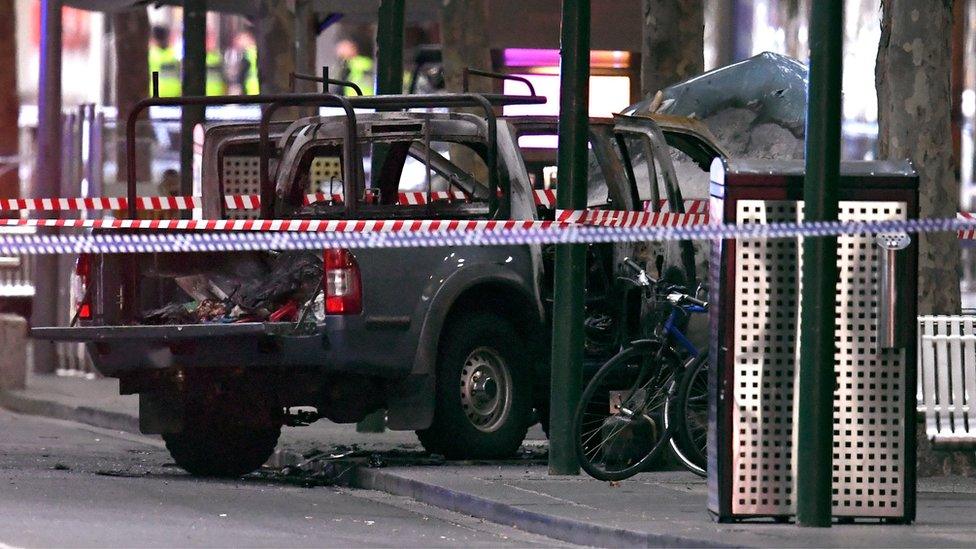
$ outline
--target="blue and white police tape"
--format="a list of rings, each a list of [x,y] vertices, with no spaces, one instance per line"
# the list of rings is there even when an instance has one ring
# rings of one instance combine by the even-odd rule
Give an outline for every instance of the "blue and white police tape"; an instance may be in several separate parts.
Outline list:
[[[976,219],[960,218],[928,218],[930,219],[879,221],[847,221],[729,225],[721,224],[681,227],[597,227],[581,225],[556,225],[546,228],[509,228],[486,231],[479,230],[398,232],[362,232],[340,231],[306,232],[264,232],[128,233],[63,235],[0,234],[0,255],[44,255],[53,254],[185,252],[275,250],[313,250],[331,248],[395,248],[625,242],[808,237],[872,234],[894,232],[922,233],[976,230]]]

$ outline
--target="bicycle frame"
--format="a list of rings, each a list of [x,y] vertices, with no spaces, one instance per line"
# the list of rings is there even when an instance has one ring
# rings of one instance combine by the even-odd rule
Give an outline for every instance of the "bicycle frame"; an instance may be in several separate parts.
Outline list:
[[[667,319],[664,325],[664,330],[667,335],[673,339],[694,358],[700,356],[700,351],[685,335],[678,326],[678,321],[683,314],[687,316],[691,314],[707,312],[707,309],[696,305],[689,305],[684,307],[674,306]]]

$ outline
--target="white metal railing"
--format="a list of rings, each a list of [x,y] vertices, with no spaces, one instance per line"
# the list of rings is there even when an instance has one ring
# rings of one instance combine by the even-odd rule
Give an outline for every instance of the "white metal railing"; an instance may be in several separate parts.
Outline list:
[[[919,366],[917,395],[919,411],[924,413],[926,434],[936,448],[976,449],[976,408],[971,400],[976,396],[976,316],[961,316],[919,316],[918,321],[918,362]]]

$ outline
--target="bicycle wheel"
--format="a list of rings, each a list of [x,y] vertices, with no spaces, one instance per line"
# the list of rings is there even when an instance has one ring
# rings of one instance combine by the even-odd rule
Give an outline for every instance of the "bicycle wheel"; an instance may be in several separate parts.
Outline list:
[[[609,481],[622,480],[642,471],[663,449],[669,437],[664,424],[664,409],[673,380],[676,363],[669,355],[658,357],[659,343],[646,340],[624,349],[603,366],[585,388],[575,414],[573,427],[576,455],[583,470],[596,479]]]
[[[700,476],[706,476],[707,456],[708,399],[708,359],[706,353],[691,360],[685,369],[674,396],[668,404],[668,427],[672,434],[671,443],[675,453],[688,470]]]

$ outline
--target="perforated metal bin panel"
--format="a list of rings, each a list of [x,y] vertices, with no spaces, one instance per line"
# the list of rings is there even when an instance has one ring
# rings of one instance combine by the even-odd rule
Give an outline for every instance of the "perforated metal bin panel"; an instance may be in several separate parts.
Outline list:
[[[225,194],[230,195],[243,195],[260,196],[260,179],[259,157],[255,156],[225,156],[223,160],[223,183]],[[339,157],[315,157],[312,162],[309,169],[310,183],[313,192],[326,192],[330,194],[342,192],[342,180],[341,163]],[[260,217],[260,211],[256,209],[250,210],[239,209],[227,211],[226,216],[230,219],[256,219]]]
[[[739,516],[782,516],[795,514],[793,496],[793,448],[794,383],[799,341],[798,325],[802,244],[789,239],[741,239],[736,241],[734,324],[734,409],[732,413],[732,513]],[[834,398],[833,514],[844,517],[899,517],[903,515],[906,436],[903,421],[906,416],[904,406],[906,363],[904,349],[883,352],[877,349],[878,285],[878,250],[871,235],[838,237],[837,350],[834,366],[838,382]],[[802,202],[741,200],[736,203],[738,224],[802,221]],[[840,202],[840,220],[892,220],[907,218],[903,202]]]
[[[255,156],[224,156],[223,161],[223,186],[225,195],[247,195],[260,196],[260,179],[259,158]],[[244,210],[228,210],[225,215],[230,219],[256,219],[260,217],[260,210]]]

